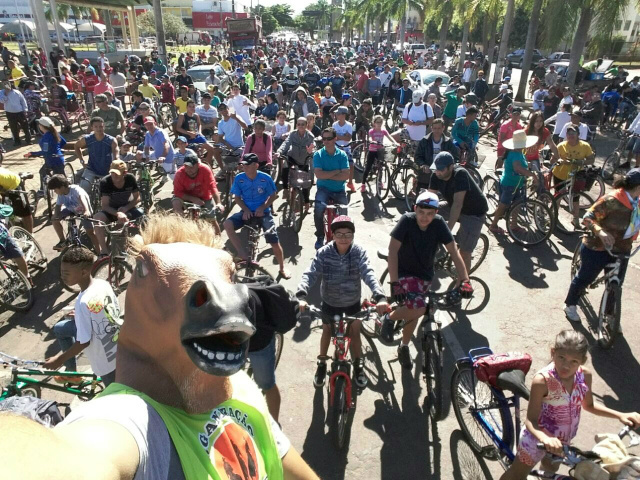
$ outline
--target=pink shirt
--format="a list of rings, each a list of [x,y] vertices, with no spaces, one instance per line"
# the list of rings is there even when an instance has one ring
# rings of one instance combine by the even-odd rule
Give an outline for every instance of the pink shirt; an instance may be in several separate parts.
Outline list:
[[[261,135],[256,137],[255,133],[247,137],[243,154],[253,153],[257,155],[261,163],[272,164],[272,142],[271,135],[265,133],[266,139],[266,145]]]
[[[503,156],[505,153],[505,149],[501,143],[505,140],[512,139],[514,131],[524,129],[519,122],[514,126],[512,121],[513,120],[509,119],[501,125],[499,132],[499,139],[497,148],[497,152],[498,156]]]
[[[109,83],[100,81],[102,82],[97,83],[94,89],[94,94],[99,95],[97,94],[102,94],[108,91],[113,95],[111,96],[115,96],[115,93],[113,88]]]
[[[388,133],[384,128],[380,130],[373,129],[369,130],[369,136],[373,142],[378,142],[383,143],[383,140]],[[369,145],[369,151],[377,151],[383,148],[382,146],[373,143]]]

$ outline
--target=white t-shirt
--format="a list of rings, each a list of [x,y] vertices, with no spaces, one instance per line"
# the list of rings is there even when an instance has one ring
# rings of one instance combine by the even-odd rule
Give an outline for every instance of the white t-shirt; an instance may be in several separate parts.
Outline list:
[[[336,131],[339,136],[347,134],[352,135],[353,131],[353,127],[351,123],[347,121],[344,125],[340,125],[339,122],[334,122],[332,126]],[[341,146],[345,146],[349,145],[350,141],[340,140],[336,140],[336,144]]]
[[[379,78],[381,82],[382,87],[388,87],[391,79],[393,77],[393,73],[391,71],[387,73],[383,71],[379,74]]]
[[[437,155],[442,149],[443,137],[441,137],[439,142],[435,142],[435,140],[432,140],[433,150],[433,156]]]
[[[586,124],[584,123],[580,123],[579,128],[579,139],[585,141],[587,140],[588,132],[588,128]],[[561,133],[560,131],[559,137],[562,139],[566,139],[566,134],[567,128],[571,123],[572,122],[567,122],[562,128]]]
[[[555,123],[556,121],[555,127],[553,133],[555,135],[559,135],[562,131],[566,124],[570,122],[570,116],[569,112],[561,111],[546,121],[552,120],[555,116]]]
[[[424,103],[418,105],[410,103],[405,106],[402,115],[402,120],[410,120],[413,122],[421,122],[434,117],[433,111],[431,105]],[[405,127],[412,141],[418,141],[426,135],[427,127],[426,125],[406,125]]]
[[[240,95],[235,96],[235,97],[227,99],[226,103],[229,107],[231,112],[235,111],[236,113],[245,123],[248,126],[253,124],[250,113],[249,105],[244,105],[245,102],[250,103],[247,97]]]
[[[117,298],[110,284],[104,280],[98,279],[93,279],[89,287],[78,295],[75,304],[75,320],[77,332],[76,339],[79,343],[89,343],[88,347],[84,350],[90,362],[93,372],[98,375],[105,375],[114,371],[116,367],[117,334],[122,323],[121,313]]]
[[[90,198],[86,191],[78,185],[73,184],[69,186],[70,189],[68,195],[59,195],[55,204],[63,206],[68,210],[78,215],[92,215]],[[90,211],[86,211],[84,205],[88,207]],[[82,200],[84,200],[84,204],[83,204]]]
[[[467,109],[464,103],[457,107],[456,118],[456,119],[462,117],[466,116],[466,111]]]
[[[209,109],[205,109],[204,105],[197,106],[195,112],[200,116],[202,123],[210,123],[218,117],[217,109],[211,105]]]

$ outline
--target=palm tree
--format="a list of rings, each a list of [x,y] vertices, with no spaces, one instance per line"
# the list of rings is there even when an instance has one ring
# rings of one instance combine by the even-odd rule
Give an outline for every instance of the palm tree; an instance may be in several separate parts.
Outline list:
[[[507,7],[504,19],[504,24],[495,71],[494,72],[493,81],[495,84],[496,75],[501,75],[504,61],[507,54],[509,37],[512,29],[515,11],[515,0],[507,0]]]
[[[528,76],[533,56],[536,41],[539,22],[543,4],[543,0],[533,0],[533,4],[528,29],[525,50],[522,61],[522,66],[516,100],[521,101],[525,100],[525,94],[527,90],[527,86]]]

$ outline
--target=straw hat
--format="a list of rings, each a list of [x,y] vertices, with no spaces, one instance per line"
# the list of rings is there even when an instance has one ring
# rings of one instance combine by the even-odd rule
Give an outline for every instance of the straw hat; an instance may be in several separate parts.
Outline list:
[[[538,136],[527,136],[525,130],[518,130],[513,133],[513,138],[503,141],[504,148],[511,150],[515,150],[527,148],[532,146],[536,144],[539,140]]]

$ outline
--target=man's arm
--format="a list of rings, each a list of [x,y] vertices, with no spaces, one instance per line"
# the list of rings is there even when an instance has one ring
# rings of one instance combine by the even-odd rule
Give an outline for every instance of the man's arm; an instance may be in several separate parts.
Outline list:
[[[116,139],[114,137],[114,139],[111,146],[112,148],[112,160],[114,160],[118,158],[118,144]]]
[[[239,117],[237,116],[238,115],[234,113],[230,115],[230,117],[236,120],[244,130],[247,128],[247,124]]]
[[[282,465],[285,480],[319,480],[319,478],[302,458],[298,452],[293,447],[292,446],[282,459]]]
[[[388,250],[388,260],[389,282],[398,282],[398,253],[401,246],[402,245],[400,241],[392,237],[391,237]]]
[[[176,131],[187,136],[191,138],[195,137],[197,135],[195,132],[191,132],[183,129],[181,125],[183,124],[184,118],[184,114],[180,114],[177,121],[176,126]]]
[[[84,167],[85,163],[84,158],[82,153],[82,149],[86,147],[86,142],[84,137],[80,137],[82,138],[76,142],[74,147],[74,151],[82,166],[83,165]],[[118,157],[113,157],[116,158]]]
[[[450,209],[450,213],[448,223],[449,229],[452,229],[458,221],[461,211],[466,193],[466,191],[459,191],[454,193],[453,204]]]
[[[117,109],[118,114],[119,130],[119,135],[123,135],[126,129],[126,122],[121,110]]]
[[[118,211],[125,213],[134,208],[139,204],[140,200],[140,192],[138,191],[133,191],[132,194],[133,198],[132,199],[128,204],[124,206],[119,208]]]
[[[457,271],[460,272],[456,281],[456,287],[460,285],[460,283],[469,282],[469,279],[465,264],[459,252],[456,242],[453,241],[445,245],[445,247],[450,255],[453,262],[455,266]]]

